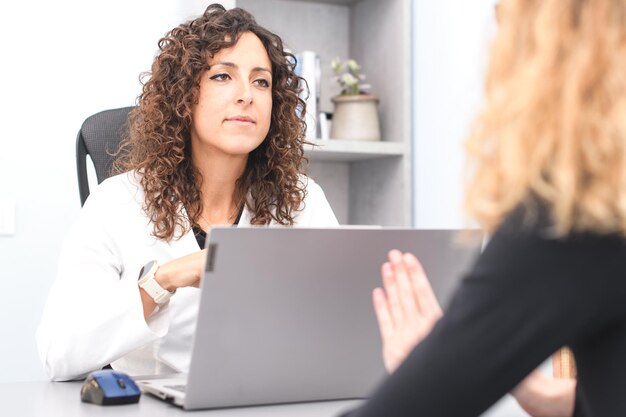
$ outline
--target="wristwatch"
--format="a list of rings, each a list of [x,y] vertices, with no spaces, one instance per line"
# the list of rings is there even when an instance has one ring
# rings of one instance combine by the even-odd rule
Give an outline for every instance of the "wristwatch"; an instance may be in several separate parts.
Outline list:
[[[162,287],[154,278],[156,272],[159,267],[157,260],[152,260],[143,266],[139,274],[138,283],[139,287],[143,288],[150,297],[160,306],[166,304],[174,293],[175,292],[170,292]]]

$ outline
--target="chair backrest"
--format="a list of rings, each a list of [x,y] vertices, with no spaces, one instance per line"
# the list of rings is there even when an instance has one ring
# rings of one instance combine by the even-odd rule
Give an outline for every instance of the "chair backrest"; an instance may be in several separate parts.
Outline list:
[[[115,159],[114,153],[118,150],[119,144],[128,131],[128,114],[134,107],[125,107],[116,109],[106,110],[95,114],[87,118],[83,123],[78,133],[76,147],[77,169],[81,206],[84,204],[90,192],[87,171],[87,154],[91,159],[94,166],[98,184],[112,175],[112,165]]]

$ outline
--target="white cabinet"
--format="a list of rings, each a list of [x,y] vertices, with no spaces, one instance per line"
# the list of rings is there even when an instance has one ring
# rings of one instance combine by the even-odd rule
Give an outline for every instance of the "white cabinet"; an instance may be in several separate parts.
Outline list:
[[[325,141],[314,141],[315,146],[307,146],[306,154],[310,161],[309,173],[323,188],[341,224],[363,224],[391,226],[410,226],[412,222],[411,213],[411,91],[410,26],[411,0],[237,0],[236,5],[250,11],[260,24],[280,35],[286,46],[295,53],[310,49],[320,55],[322,68],[321,111],[333,112],[331,98],[340,91],[332,77],[330,61],[335,57],[356,59],[361,65],[368,83],[372,85],[371,93],[379,97],[379,110],[382,138],[380,142],[349,141],[335,138]]]

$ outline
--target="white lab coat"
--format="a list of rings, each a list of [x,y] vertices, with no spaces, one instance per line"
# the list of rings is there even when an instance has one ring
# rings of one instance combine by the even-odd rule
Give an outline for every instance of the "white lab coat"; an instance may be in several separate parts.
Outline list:
[[[113,176],[106,180],[93,191],[63,242],[57,277],[50,291],[36,335],[39,355],[51,380],[65,380],[81,378],[90,372],[110,363],[116,369],[135,375],[188,371],[192,341],[199,301],[199,290],[195,288],[179,288],[166,307],[158,310],[145,321],[137,284],[138,274],[143,265],[154,258],[161,263],[200,250],[191,230],[178,240],[164,241],[151,236],[152,226],[142,209],[144,196],[134,173]],[[313,227],[331,227],[339,224],[320,187],[313,180],[302,176],[307,192],[303,209],[296,214],[295,221],[297,225]],[[245,226],[250,224],[250,214],[245,208],[238,225]]]

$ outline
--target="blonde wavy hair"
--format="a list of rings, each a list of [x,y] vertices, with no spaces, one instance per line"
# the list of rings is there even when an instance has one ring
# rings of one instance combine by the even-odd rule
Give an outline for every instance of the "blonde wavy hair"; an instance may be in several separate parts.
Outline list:
[[[616,232],[626,235],[626,0],[503,0],[498,9],[500,28],[492,46],[485,86],[485,106],[475,121],[466,145],[472,176],[466,188],[465,205],[467,210],[488,232],[492,232],[512,209],[529,200],[545,202],[557,237],[573,231]]]

